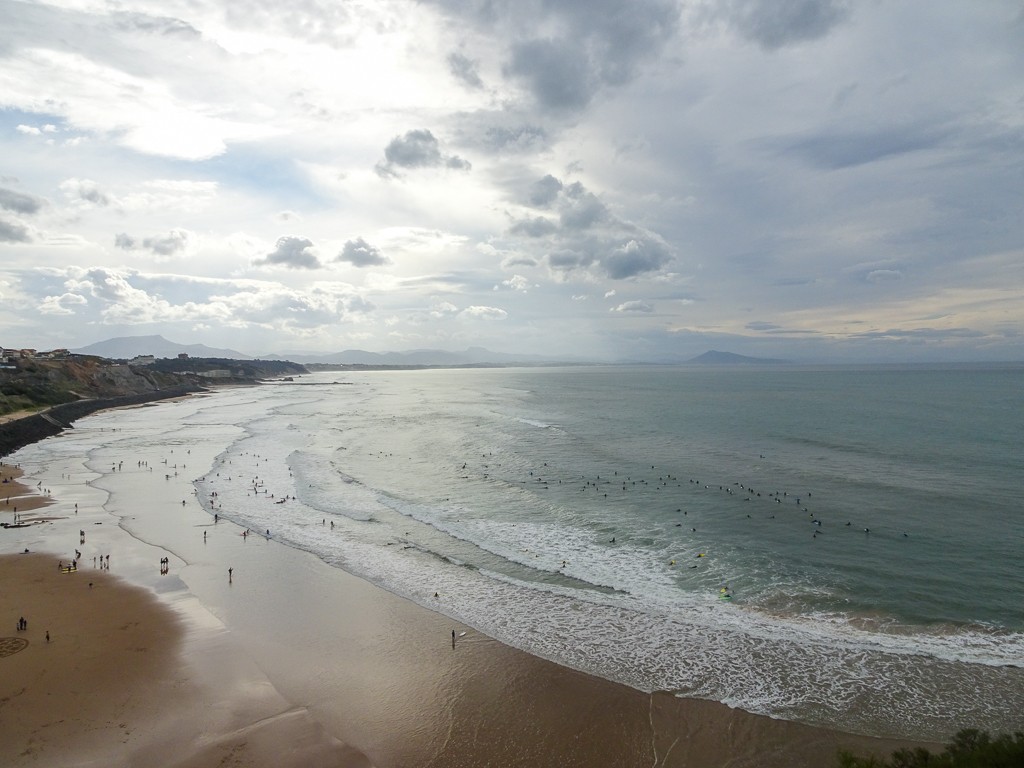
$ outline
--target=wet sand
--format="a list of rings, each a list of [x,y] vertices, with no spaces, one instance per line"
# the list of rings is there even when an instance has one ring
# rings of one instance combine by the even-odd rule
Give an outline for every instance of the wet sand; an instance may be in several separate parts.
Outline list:
[[[310,555],[211,518],[191,494],[191,473],[162,474],[138,465],[100,476],[71,458],[58,475],[38,480],[53,493],[45,524],[0,531],[0,636],[29,640],[27,647],[0,659],[0,720],[4,725],[0,765],[292,766],[622,766],[813,768],[835,765],[837,749],[882,755],[906,745],[756,716],[715,703],[641,692],[530,656],[376,587]],[[80,549],[79,571],[60,574],[56,561],[69,559]],[[210,459],[196,446],[188,458],[199,466]],[[27,633],[14,629],[21,615],[30,621]],[[162,461],[157,453],[134,461]],[[98,566],[110,554],[110,571]]]
[[[48,505],[50,501],[40,489],[30,487],[21,480],[23,474],[21,468],[2,461],[0,468],[0,522],[13,523],[15,514],[24,513],[38,510]],[[28,516],[36,520],[40,515]],[[11,513],[10,516],[1,513]]]

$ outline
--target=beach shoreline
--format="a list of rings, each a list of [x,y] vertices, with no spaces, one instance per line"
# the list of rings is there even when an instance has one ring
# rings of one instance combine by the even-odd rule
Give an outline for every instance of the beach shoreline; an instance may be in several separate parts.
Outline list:
[[[852,735],[751,714],[713,702],[647,693],[569,669],[502,644],[317,559],[314,555],[257,536],[242,537],[242,529],[226,521],[214,522],[190,492],[192,472],[164,480],[165,493],[153,494],[154,473],[127,473],[98,480],[79,457],[59,468],[63,483],[51,497],[46,521],[30,528],[3,530],[0,542],[5,583],[18,584],[10,593],[29,604],[61,611],[68,602],[67,585],[93,599],[119,588],[139,593],[140,603],[131,610],[133,622],[160,624],[165,628],[136,646],[137,653],[166,662],[152,679],[123,679],[117,662],[98,660],[88,668],[104,685],[112,681],[132,690],[131,699],[152,705],[133,709],[116,722],[94,715],[91,701],[106,695],[96,683],[83,697],[77,726],[66,725],[60,738],[50,738],[42,751],[24,753],[46,728],[29,717],[7,740],[22,747],[8,756],[10,765],[46,764],[39,755],[66,765],[132,765],[144,755],[154,765],[206,766],[234,754],[243,765],[405,766],[404,765],[823,766],[833,764],[838,749],[885,755],[908,742]],[[67,653],[68,645],[35,640],[23,651],[0,659],[0,664],[46,673],[56,653]],[[56,562],[81,551],[77,573],[59,574]],[[4,603],[0,620],[9,622],[11,636],[20,613],[26,611]],[[76,728],[96,742],[86,759],[77,751]],[[81,635],[103,636],[99,621],[81,621]],[[8,567],[40,568],[44,582],[21,570],[8,581]],[[61,696],[65,679],[51,679],[47,696]],[[7,690],[3,708],[27,707]],[[30,632],[46,631],[36,614],[29,618]],[[118,505],[103,486],[117,480]],[[17,553],[46,551],[45,563]],[[172,727],[169,712],[190,712]],[[112,552],[110,570],[95,565]],[[189,463],[211,458],[190,452]],[[39,487],[59,485],[39,477]]]

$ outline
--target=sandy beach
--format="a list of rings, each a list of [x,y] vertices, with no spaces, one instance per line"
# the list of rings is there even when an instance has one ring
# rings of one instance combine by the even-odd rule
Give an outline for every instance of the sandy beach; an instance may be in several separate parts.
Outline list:
[[[5,765],[130,766],[536,766],[814,767],[835,765],[837,749],[884,755],[905,744],[756,716],[717,703],[642,692],[568,669],[513,649],[292,548],[212,518],[193,498],[190,472],[156,474],[147,468],[169,457],[156,454],[113,460],[110,474],[98,474],[77,457],[20,487],[50,490],[33,501],[17,495],[19,512],[49,501],[34,525],[0,530],[0,635],[6,655],[0,656],[0,763]],[[187,460],[199,466],[213,458],[194,445]],[[78,570],[64,574],[57,567],[77,556]],[[20,617],[27,619],[28,630],[16,630]],[[14,518],[4,505],[4,523]]]
[[[14,515],[31,512],[38,510],[48,505],[50,501],[41,489],[28,487],[21,479],[23,474],[20,468],[4,463],[0,467],[0,511],[11,514],[10,518],[5,514],[3,522],[14,524]],[[32,515],[33,519],[41,521],[41,515]]]

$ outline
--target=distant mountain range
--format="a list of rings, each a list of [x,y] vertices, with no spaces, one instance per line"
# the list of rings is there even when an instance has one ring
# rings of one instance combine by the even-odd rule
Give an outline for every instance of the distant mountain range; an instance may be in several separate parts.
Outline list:
[[[98,356],[110,359],[128,359],[144,355],[151,355],[157,358],[174,358],[183,353],[195,358],[222,358],[242,360],[284,360],[304,364],[385,366],[434,366],[495,365],[549,365],[559,363],[578,363],[584,361],[530,354],[514,354],[495,352],[479,347],[472,347],[462,352],[427,349],[399,352],[377,353],[360,350],[351,350],[325,355],[294,353],[278,353],[254,356],[229,349],[218,349],[199,344],[184,345],[170,341],[159,335],[119,337],[99,342],[71,351],[77,354]]]
[[[174,358],[183,352],[191,357],[206,358],[222,358],[244,360],[254,359],[253,357],[233,350],[212,348],[201,344],[186,345],[169,341],[159,335],[133,336],[113,338],[70,351],[76,354],[99,356],[110,359],[129,359],[139,356],[151,355],[157,358]]]
[[[598,362],[579,358],[559,358],[541,355],[494,352],[481,347],[471,347],[461,352],[432,349],[421,349],[398,352],[377,353],[361,350],[347,350],[331,354],[320,355],[304,353],[277,353],[253,356],[230,349],[212,348],[202,344],[178,344],[158,335],[113,338],[70,351],[78,354],[91,355],[112,359],[130,359],[138,356],[151,355],[157,358],[175,358],[182,353],[194,358],[214,358],[244,360],[284,360],[302,364],[325,365],[404,366],[536,365],[581,364]],[[674,364],[719,365],[772,365],[787,364],[785,360],[753,357],[712,350],[703,354]]]

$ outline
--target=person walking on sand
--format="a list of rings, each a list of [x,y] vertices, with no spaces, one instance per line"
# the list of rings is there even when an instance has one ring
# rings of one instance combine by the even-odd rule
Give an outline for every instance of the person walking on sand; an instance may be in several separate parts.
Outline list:
[[[228,571],[229,575],[229,583],[233,583],[233,568],[229,567]]]
[[[50,641],[50,635],[48,631],[48,629],[45,634],[45,639],[48,644]]]

